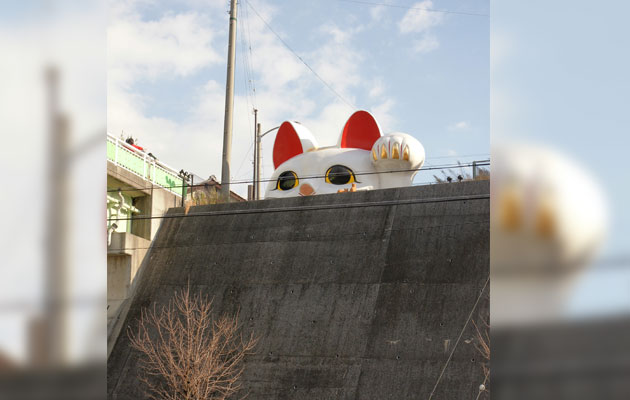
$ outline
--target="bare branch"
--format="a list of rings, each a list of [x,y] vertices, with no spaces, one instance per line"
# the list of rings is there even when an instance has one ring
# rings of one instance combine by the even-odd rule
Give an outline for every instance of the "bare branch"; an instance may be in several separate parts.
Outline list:
[[[128,330],[131,346],[141,354],[139,364],[141,372],[140,380],[145,386],[149,398],[159,400],[186,400],[225,399],[237,392],[241,387],[239,380],[244,370],[244,360],[246,356],[253,353],[258,340],[253,333],[244,339],[238,324],[238,314],[234,316],[224,315],[215,320],[212,315],[212,301],[203,295],[190,293],[190,284],[186,289],[175,294],[168,304],[157,311],[155,305],[152,310],[142,310],[137,331]]]

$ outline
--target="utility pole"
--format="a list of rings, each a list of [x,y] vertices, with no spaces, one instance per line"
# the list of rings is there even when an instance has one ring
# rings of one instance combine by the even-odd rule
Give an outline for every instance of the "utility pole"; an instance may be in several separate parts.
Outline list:
[[[230,0],[230,7],[229,32],[228,61],[227,68],[226,91],[225,112],[222,163],[221,186],[221,200],[226,203],[230,201],[230,169],[232,136],[233,111],[234,95],[234,75],[235,53],[236,26],[237,8],[237,0]]]
[[[258,169],[258,145],[257,147],[258,139],[258,132],[257,114],[258,110],[254,108],[254,152],[253,175],[253,181],[252,200],[259,200],[259,197],[257,189],[257,184],[258,178],[257,173]]]
[[[261,123],[256,124],[255,152],[254,175],[254,186],[255,198],[260,201],[260,189],[262,169],[262,164],[261,160],[262,156],[262,146],[261,142],[263,137],[269,133],[280,128],[279,126],[272,128],[261,134]]]
[[[260,200],[260,188],[261,172],[262,168],[261,163],[261,124],[257,122],[256,127],[256,167],[255,190],[255,195],[257,200]]]

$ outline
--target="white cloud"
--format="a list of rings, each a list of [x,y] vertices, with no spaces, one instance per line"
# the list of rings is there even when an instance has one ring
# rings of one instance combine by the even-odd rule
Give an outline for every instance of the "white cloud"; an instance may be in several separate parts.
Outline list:
[[[125,85],[139,78],[156,79],[159,75],[170,74],[185,76],[195,72],[203,67],[222,62],[223,58],[213,48],[211,44],[216,33],[209,28],[210,22],[208,18],[193,12],[187,13],[166,15],[155,21],[144,21],[134,12],[125,14],[118,12],[108,27],[107,38],[108,48],[109,82],[118,85]]]
[[[396,120],[393,117],[392,111],[396,103],[394,99],[388,98],[383,101],[383,102],[372,107],[371,111],[377,120],[382,130],[386,133],[390,132],[394,130],[393,126]]]
[[[361,82],[359,68],[364,59],[363,55],[354,49],[351,41],[353,36],[364,28],[358,26],[345,31],[335,26],[323,26],[322,31],[332,39],[323,43],[323,45],[311,53],[308,58],[315,61],[313,66],[319,75],[348,101],[352,103],[355,102],[350,93],[350,89],[358,86]]]
[[[364,30],[365,29],[364,25],[355,25],[351,28],[344,30],[335,25],[327,24],[320,27],[320,31],[325,34],[331,35],[333,38],[335,43],[342,44],[346,43],[346,45],[351,38],[352,40],[352,36]]]
[[[426,10],[434,8],[431,0],[426,0],[410,6],[413,7],[403,17],[399,24],[399,29],[402,34],[407,34],[416,33],[420,35],[420,39],[415,41],[413,47],[414,51],[421,54],[431,52],[439,47],[439,42],[437,38],[432,32],[434,28],[443,23],[443,14]]]
[[[372,83],[368,93],[369,98],[376,98],[380,96],[384,93],[385,87],[382,79],[374,79]]]
[[[108,128],[112,134],[119,134],[121,129],[134,133],[159,158],[177,169],[184,168],[204,177],[221,174],[221,162],[225,89],[223,79],[213,75],[186,101],[190,103],[190,112],[185,121],[179,122],[168,118],[147,116],[145,105],[150,103],[143,93],[132,90],[133,83],[152,73],[157,86],[161,79],[176,79],[187,74],[193,74],[205,66],[223,62],[213,47],[213,38],[226,35],[227,24],[210,21],[206,15],[194,13],[170,14],[151,21],[143,21],[133,8],[118,13],[117,19],[110,24],[110,45],[110,78],[108,98]],[[334,145],[345,122],[354,110],[349,107],[328,90],[267,28],[250,10],[248,24],[255,70],[256,96],[260,122],[264,131],[288,119],[300,120],[312,131],[321,145]],[[378,78],[362,77],[360,66],[364,57],[353,44],[354,35],[362,30],[362,25],[347,29],[328,24],[319,29],[324,39],[308,53],[298,52],[328,84],[349,101],[355,102],[354,92],[368,82],[378,82]],[[253,129],[252,105],[246,96],[236,94],[235,103],[231,172],[233,179],[251,179],[251,133]],[[383,88],[368,88],[371,93],[370,105],[381,123],[394,121],[391,111],[392,101],[388,99]],[[127,45],[126,38],[131,31],[141,37],[131,42],[142,52],[159,51],[162,46],[172,55],[166,56],[148,54],[147,58],[130,55],[131,50],[121,50],[114,47]],[[269,176],[273,170],[271,155],[274,135],[270,134],[263,139],[263,176]],[[290,38],[273,21],[273,9],[259,3],[255,8],[276,30],[282,38]],[[235,185],[232,189],[242,195],[246,194],[247,185]],[[180,60],[170,60],[176,53],[184,57]],[[195,51],[204,51],[206,55],[195,55]],[[142,27],[133,26],[132,21],[138,22]],[[159,28],[161,23],[168,32]],[[236,76],[237,84],[242,77]]]
[[[429,31],[432,28],[442,23],[443,19],[443,14],[424,10],[423,9],[433,9],[433,4],[431,0],[426,0],[421,2],[411,5],[412,9],[407,12],[399,24],[400,33],[409,33],[414,32],[421,33]]]
[[[415,52],[423,54],[433,51],[439,47],[439,42],[434,35],[427,34],[419,40],[415,42],[413,48]]]
[[[448,126],[448,130],[453,131],[461,131],[468,130],[470,127],[470,123],[466,121],[461,121],[452,124]]]
[[[371,7],[370,10],[370,15],[373,21],[382,21],[386,10],[386,7],[383,5],[377,5],[379,6]]]

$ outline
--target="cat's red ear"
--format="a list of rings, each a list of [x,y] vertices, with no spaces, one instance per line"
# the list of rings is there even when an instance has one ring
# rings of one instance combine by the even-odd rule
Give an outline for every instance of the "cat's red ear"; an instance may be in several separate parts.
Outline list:
[[[350,117],[344,126],[340,140],[339,147],[344,148],[357,148],[367,150],[371,150],[375,141],[381,137],[381,130],[375,118],[368,111],[357,111]]]
[[[276,169],[282,164],[288,160],[313,148],[318,146],[313,136],[307,128],[297,122],[285,121],[280,127],[276,136],[273,149],[273,162]]]

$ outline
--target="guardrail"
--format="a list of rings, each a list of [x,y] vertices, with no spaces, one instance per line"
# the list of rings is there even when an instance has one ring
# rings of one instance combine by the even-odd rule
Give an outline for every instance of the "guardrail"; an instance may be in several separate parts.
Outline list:
[[[186,193],[186,186],[184,181],[176,170],[159,161],[140,150],[126,143],[122,140],[108,134],[107,137],[107,159],[117,165],[154,184],[166,189],[180,197]]]

